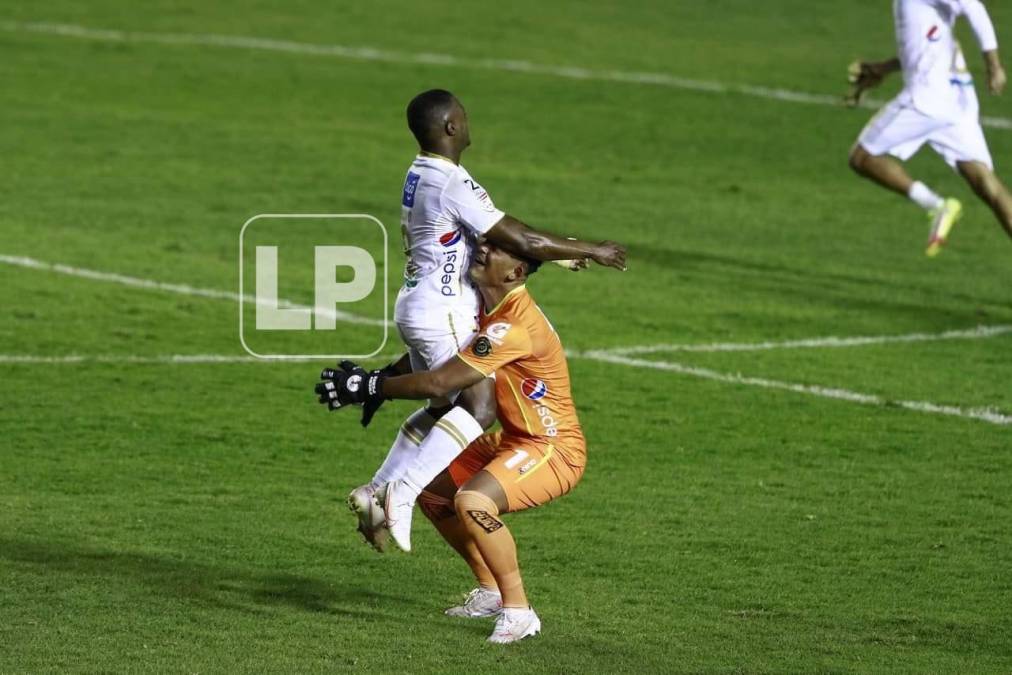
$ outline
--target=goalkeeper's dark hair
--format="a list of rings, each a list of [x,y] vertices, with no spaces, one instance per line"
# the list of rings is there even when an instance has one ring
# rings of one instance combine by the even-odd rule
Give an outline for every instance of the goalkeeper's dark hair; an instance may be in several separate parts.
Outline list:
[[[537,272],[540,268],[543,262],[529,258],[521,257],[519,259],[524,263],[526,271],[526,276],[528,277]]]
[[[451,92],[441,89],[432,89],[416,95],[408,105],[406,110],[407,122],[409,127],[419,144],[423,149],[435,140],[434,134],[442,125],[446,117],[456,100]]]

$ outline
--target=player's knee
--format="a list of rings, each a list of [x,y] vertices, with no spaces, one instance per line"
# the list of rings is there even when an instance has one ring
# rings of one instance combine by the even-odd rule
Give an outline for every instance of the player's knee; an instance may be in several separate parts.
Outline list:
[[[486,379],[462,392],[456,403],[468,411],[483,429],[488,429],[495,423],[497,412],[494,391],[494,385],[491,380]]]
[[[848,157],[848,164],[851,169],[860,175],[863,175],[865,171],[865,162],[869,156],[862,146],[856,144],[851,150]]]
[[[486,517],[493,518],[499,514],[499,509],[494,500],[483,493],[473,490],[460,490],[454,497],[453,504],[458,517],[466,524],[471,520],[486,528],[491,524]]]
[[[488,399],[480,403],[471,413],[475,420],[480,424],[483,429],[489,429],[495,422],[497,413],[494,399]]]
[[[455,510],[453,500],[425,490],[419,496],[418,501],[419,507],[422,512],[428,519],[434,523],[455,516]]]

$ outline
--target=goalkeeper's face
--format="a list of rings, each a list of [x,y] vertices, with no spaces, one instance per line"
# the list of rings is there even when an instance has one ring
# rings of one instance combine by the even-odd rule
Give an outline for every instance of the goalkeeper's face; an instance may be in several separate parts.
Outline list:
[[[522,260],[488,242],[484,242],[478,246],[468,271],[470,279],[479,287],[496,287],[509,285],[526,280],[526,265]]]

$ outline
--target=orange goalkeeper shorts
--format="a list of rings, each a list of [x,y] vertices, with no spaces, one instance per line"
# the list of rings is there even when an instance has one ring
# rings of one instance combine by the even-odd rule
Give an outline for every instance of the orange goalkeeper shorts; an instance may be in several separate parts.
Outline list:
[[[449,474],[458,488],[482,470],[489,472],[504,489],[510,513],[541,505],[570,491],[582,477],[586,461],[586,454],[582,439],[549,443],[546,439],[511,436],[498,431],[482,435],[470,444],[448,467]]]

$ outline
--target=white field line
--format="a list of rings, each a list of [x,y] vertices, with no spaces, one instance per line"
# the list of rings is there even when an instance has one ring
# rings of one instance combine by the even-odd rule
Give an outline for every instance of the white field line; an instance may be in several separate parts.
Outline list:
[[[328,361],[320,358],[273,359],[269,357],[254,357],[247,355],[201,354],[178,354],[145,356],[137,355],[61,355],[57,356],[0,354],[0,363],[13,364],[70,364],[93,363],[124,364],[216,364],[239,363],[306,363]],[[377,355],[361,362],[372,361],[392,360],[402,355],[401,354]]]
[[[52,272],[94,280],[116,283],[134,288],[169,292],[185,295],[244,302],[255,305],[259,304],[255,296],[247,294],[242,296],[234,292],[195,287],[183,284],[166,283],[118,274],[93,270],[54,263],[49,263],[28,257],[0,254],[0,263]],[[356,324],[384,326],[384,320],[368,318],[335,309],[325,309],[320,312],[339,321]],[[314,308],[278,298],[278,308],[310,309]]]
[[[877,396],[843,389],[801,384],[720,372],[672,362],[643,360],[603,351],[590,351],[572,355],[595,360],[634,367],[673,372],[725,383],[753,386],[770,389],[776,389],[866,405],[885,407],[892,406],[920,412],[953,416],[978,420],[998,425],[1012,425],[1012,417],[990,408],[964,408],[921,401],[891,400]]]
[[[247,36],[200,33],[170,33],[136,32],[91,28],[79,25],[38,22],[0,21],[0,29],[10,32],[35,33],[109,42],[131,42],[247,49],[335,57],[346,59],[415,65],[419,64],[449,67],[524,73],[580,80],[615,82],[723,94],[738,94],[787,102],[842,107],[842,95],[817,94],[749,84],[731,84],[714,81],[691,79],[665,73],[628,71],[542,64],[521,60],[467,58],[444,54],[424,52],[402,52],[366,47],[320,44]],[[998,129],[1012,129],[1012,119],[1001,117],[981,117],[982,125]],[[883,105],[882,101],[868,99],[861,102],[861,107],[875,109]]]
[[[918,401],[891,401],[878,396],[841,389],[791,383],[724,373],[675,363],[635,359],[611,350],[593,350],[584,352],[567,352],[570,357],[672,372],[728,383],[776,389],[869,405],[894,406],[921,412],[969,418],[1001,425],[1012,424],[1012,417],[991,409],[969,409]],[[235,293],[160,282],[39,261],[34,259],[0,254],[0,263],[4,263],[98,280],[123,284],[128,286],[233,301],[240,297]],[[0,363],[78,363],[92,361],[116,363],[210,363],[245,362],[253,357],[225,355],[168,355],[148,357],[138,356],[92,356],[74,355],[58,356],[0,355]],[[361,322],[364,318],[340,311],[336,319]],[[989,337],[988,327],[980,327],[976,335],[963,335],[964,339]],[[951,339],[951,334],[957,331],[934,334],[933,339]],[[931,334],[912,334],[918,336],[917,341],[932,340]],[[815,340],[844,340],[841,338],[816,338]],[[900,338],[910,336],[882,336]]]
[[[745,352],[784,349],[825,348],[836,348],[898,343],[927,342],[966,339],[980,339],[1012,333],[1012,325],[999,325],[985,326],[981,325],[971,329],[946,331],[939,333],[916,333],[900,335],[890,335],[843,337],[832,336],[774,342],[740,343],[680,344],[660,344],[623,347],[595,350],[595,353],[604,353],[626,356],[670,352]]]

